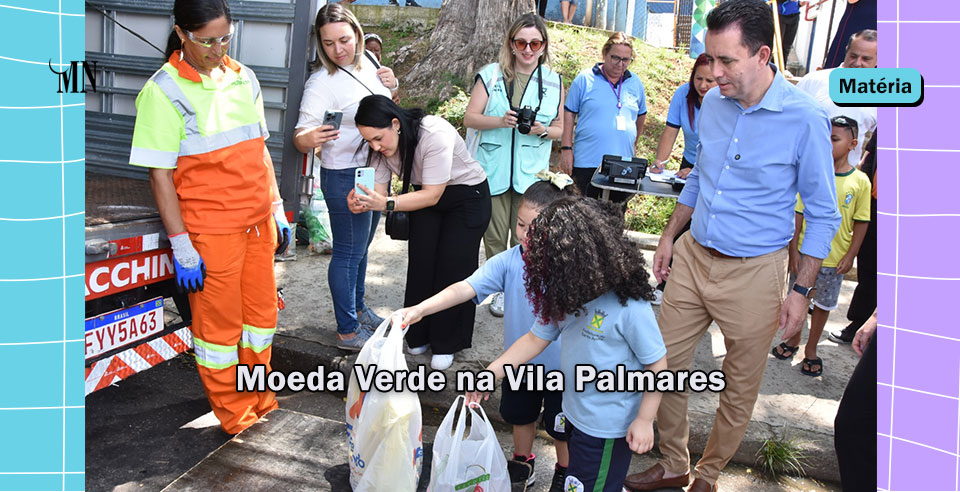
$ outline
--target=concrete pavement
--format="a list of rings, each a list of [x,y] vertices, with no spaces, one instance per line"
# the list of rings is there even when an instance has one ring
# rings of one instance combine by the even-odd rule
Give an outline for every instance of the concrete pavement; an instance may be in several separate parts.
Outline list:
[[[770,356],[757,404],[745,437],[733,462],[749,466],[754,465],[757,450],[766,439],[785,434],[798,437],[807,456],[807,475],[818,479],[839,482],[839,476],[833,446],[833,422],[842,392],[858,358],[849,345],[841,346],[827,340],[824,334],[818,350],[825,363],[824,375],[814,378],[802,375],[799,370],[802,348],[792,361],[780,361]],[[298,247],[298,260],[276,263],[278,285],[284,288],[286,309],[280,313],[274,347],[274,368],[285,371],[293,370],[308,371],[319,365],[349,371],[353,358],[349,353],[336,349],[336,324],[327,283],[327,268],[330,256],[311,256],[305,247]],[[382,222],[369,252],[366,288],[366,303],[383,316],[402,306],[406,267],[406,242],[392,240],[383,234]],[[427,391],[420,394],[422,404],[442,409],[448,408],[457,394],[454,389],[455,370],[479,370],[503,351],[502,318],[494,318],[486,308],[487,300],[477,311],[472,348],[457,354],[454,366],[446,371],[449,383],[444,391],[437,393]],[[689,401],[691,427],[689,447],[694,454],[701,452],[709,435],[719,394],[705,392],[692,394]],[[720,369],[725,349],[718,327],[712,325],[698,347],[693,368],[705,370]],[[839,309],[831,313],[825,332],[846,326],[845,314],[856,283],[847,280],[843,284]],[[657,236],[635,235],[650,263]],[[491,418],[498,419],[499,396],[495,393],[486,407]],[[429,353],[419,356],[407,356],[408,365],[429,364]],[[634,465],[648,459],[648,455],[634,459]],[[482,262],[482,251],[478,251],[478,257]]]

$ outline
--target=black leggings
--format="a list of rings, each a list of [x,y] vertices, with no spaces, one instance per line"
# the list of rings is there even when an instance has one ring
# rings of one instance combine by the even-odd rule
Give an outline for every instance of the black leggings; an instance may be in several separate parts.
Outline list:
[[[484,182],[477,185],[447,185],[437,205],[410,213],[410,235],[408,247],[408,263],[404,307],[414,306],[452,284],[465,279],[476,270],[478,263],[480,242],[490,220],[491,204],[488,183]],[[475,312],[475,304],[470,300],[457,306],[426,317],[409,328],[406,338],[410,347],[430,345],[434,354],[451,354],[471,346]]]

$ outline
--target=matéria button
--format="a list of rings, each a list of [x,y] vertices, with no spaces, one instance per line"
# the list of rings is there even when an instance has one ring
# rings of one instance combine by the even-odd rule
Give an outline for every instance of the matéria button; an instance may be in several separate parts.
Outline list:
[[[836,68],[829,74],[829,92],[831,100],[838,106],[916,106],[922,103],[924,95],[923,79],[918,70],[911,68]]]

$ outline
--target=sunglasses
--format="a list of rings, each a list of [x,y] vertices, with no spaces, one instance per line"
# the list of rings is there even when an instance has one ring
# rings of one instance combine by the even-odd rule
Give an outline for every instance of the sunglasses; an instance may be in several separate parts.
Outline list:
[[[526,49],[529,46],[532,51],[538,51],[544,44],[542,40],[535,40],[527,41],[520,39],[514,39],[513,43],[516,49],[522,51]]]
[[[830,120],[832,125],[843,127],[850,128],[858,129],[858,123],[851,118],[846,117],[842,116],[837,116]]]

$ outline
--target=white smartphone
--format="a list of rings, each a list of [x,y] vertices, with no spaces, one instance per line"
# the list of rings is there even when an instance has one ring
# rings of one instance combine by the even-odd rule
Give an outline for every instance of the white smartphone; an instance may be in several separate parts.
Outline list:
[[[361,184],[371,190],[374,190],[374,183],[375,171],[373,167],[364,167],[355,169],[355,193],[359,194],[366,195],[366,192],[362,191],[359,187]]]

